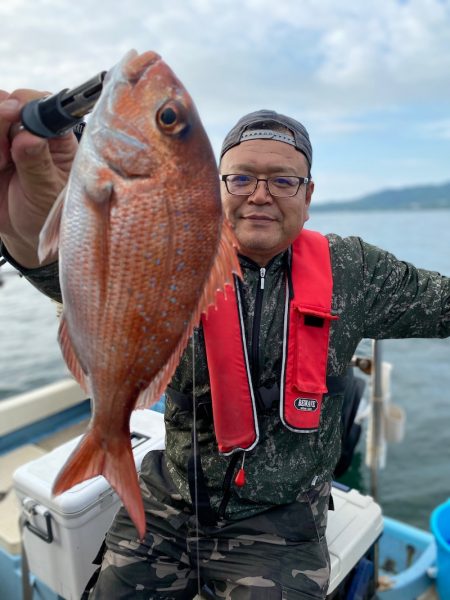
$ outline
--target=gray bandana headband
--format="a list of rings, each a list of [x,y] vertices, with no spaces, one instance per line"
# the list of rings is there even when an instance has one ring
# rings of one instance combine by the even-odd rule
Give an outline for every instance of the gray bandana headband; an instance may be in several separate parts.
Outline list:
[[[247,130],[241,135],[240,142],[247,140],[254,139],[268,139],[285,142],[295,147],[295,140],[293,136],[285,133],[275,131],[268,129],[259,129],[255,130]]]

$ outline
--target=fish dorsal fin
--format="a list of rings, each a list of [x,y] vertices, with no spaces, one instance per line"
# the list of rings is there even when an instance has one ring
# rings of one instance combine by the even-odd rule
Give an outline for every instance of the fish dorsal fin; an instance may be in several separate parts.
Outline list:
[[[236,251],[237,243],[233,232],[228,222],[224,220],[222,224],[222,229],[217,254],[205,285],[199,302],[181,339],[168,361],[157,374],[150,385],[141,392],[137,401],[136,408],[145,408],[158,401],[169,383],[177,367],[182,353],[186,347],[195,327],[199,324],[202,313],[206,312],[209,306],[215,305],[217,290],[223,290],[226,284],[234,287],[233,272],[241,278],[241,271]]]
[[[39,238],[38,256],[41,263],[47,259],[50,256],[57,253],[59,246],[59,240],[61,220],[67,186],[61,191],[58,197],[49,213],[44,225],[40,233]]]
[[[224,290],[226,284],[234,288],[234,281],[233,274],[235,274],[240,278],[242,278],[241,270],[237,254],[237,250],[238,244],[234,233],[228,221],[224,219],[222,225],[222,229],[217,254],[202,294],[198,307],[198,311],[194,318],[197,325],[200,320],[201,314],[206,312],[210,306],[215,306],[216,302],[216,295],[217,291]]]
[[[69,369],[85,393],[90,394],[87,371],[81,364],[75,352],[68,332],[66,320],[62,314],[58,334],[58,339],[64,359]]]

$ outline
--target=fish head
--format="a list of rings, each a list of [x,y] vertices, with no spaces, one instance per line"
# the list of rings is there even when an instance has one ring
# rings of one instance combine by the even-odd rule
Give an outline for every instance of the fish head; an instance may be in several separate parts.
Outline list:
[[[174,170],[179,173],[181,164],[184,177],[188,175],[186,162],[190,164],[193,174],[196,169],[206,169],[216,175],[217,169],[210,143],[190,95],[169,67],[157,53],[149,51],[139,55],[136,51],[132,50],[108,72],[102,94],[91,117],[91,140],[96,152],[115,172],[124,177],[149,177],[160,176],[162,170],[168,174]]]

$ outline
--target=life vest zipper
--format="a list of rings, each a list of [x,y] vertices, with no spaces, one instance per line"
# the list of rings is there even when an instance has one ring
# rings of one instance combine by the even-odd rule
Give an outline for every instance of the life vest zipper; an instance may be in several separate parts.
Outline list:
[[[262,306],[265,284],[266,268],[260,266],[259,273],[259,284],[256,292],[254,316],[252,330],[252,350],[251,354],[252,358],[251,366],[253,385],[258,406],[262,408],[263,404],[258,392],[260,367],[260,353],[259,342],[261,323]]]
[[[263,267],[261,267],[260,270],[260,289],[263,290],[264,290],[264,280],[266,272],[266,269]]]

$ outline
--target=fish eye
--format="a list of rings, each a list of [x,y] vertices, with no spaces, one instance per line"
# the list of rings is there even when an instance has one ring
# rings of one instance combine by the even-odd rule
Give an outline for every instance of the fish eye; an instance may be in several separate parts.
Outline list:
[[[176,135],[184,132],[188,125],[185,107],[178,102],[174,101],[171,101],[164,104],[158,111],[156,117],[157,124],[162,132],[167,134]]]
[[[161,122],[165,125],[170,125],[174,124],[177,119],[177,115],[175,111],[170,107],[166,107],[160,114],[160,118]]]

